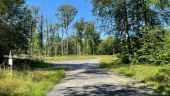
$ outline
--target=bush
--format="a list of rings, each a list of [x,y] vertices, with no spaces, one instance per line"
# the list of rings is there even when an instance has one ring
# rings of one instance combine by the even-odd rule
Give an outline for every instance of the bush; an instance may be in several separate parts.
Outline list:
[[[143,29],[140,33],[138,38],[139,38],[138,42],[139,41],[140,46],[137,50],[136,48],[135,51],[133,54],[133,59],[134,63],[138,63],[155,64],[159,65],[161,64],[165,64],[169,63],[168,59],[169,57],[167,53],[168,50],[167,49],[166,32],[167,31],[162,28],[163,27],[157,26],[151,26],[153,27],[148,26],[144,28]]]

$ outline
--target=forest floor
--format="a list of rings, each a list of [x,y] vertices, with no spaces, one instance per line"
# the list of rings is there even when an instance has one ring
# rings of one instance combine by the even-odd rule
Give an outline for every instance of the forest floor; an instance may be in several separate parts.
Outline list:
[[[56,61],[52,60],[51,62],[57,64],[57,66],[55,67],[50,67],[55,69],[58,68],[64,68],[66,71],[65,77],[60,83],[55,86],[54,87],[50,92],[45,95],[47,96],[158,96],[154,93],[154,89],[153,89],[145,84],[141,83],[138,83],[137,81],[127,78],[119,76],[118,75],[117,73],[109,72],[105,71],[105,70],[100,68],[99,65],[99,63],[101,59],[91,59],[87,60],[64,60]]]

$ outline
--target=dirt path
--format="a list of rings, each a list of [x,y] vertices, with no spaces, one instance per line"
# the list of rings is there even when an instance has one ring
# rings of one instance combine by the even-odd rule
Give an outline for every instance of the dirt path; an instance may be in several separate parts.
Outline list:
[[[99,67],[99,59],[94,59],[96,60],[82,60],[62,61],[53,61],[53,63],[59,64],[57,67],[65,68],[67,70],[66,72],[66,76],[62,81],[62,82],[54,87],[46,96],[158,96],[154,94],[153,93],[153,89],[148,87],[144,84],[140,83],[136,83],[136,82],[130,79],[125,78],[117,76],[117,75],[109,73]]]

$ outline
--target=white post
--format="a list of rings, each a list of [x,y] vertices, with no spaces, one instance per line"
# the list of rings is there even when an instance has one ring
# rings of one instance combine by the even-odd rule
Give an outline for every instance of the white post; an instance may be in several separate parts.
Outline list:
[[[8,64],[10,65],[11,69],[12,69],[13,62],[11,50],[9,54]]]

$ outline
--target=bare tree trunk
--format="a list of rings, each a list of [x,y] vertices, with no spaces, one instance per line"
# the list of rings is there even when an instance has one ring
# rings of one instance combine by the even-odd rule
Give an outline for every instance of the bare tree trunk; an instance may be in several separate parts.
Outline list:
[[[69,55],[69,46],[68,33],[68,25],[66,28],[67,41],[67,55]]]
[[[78,55],[77,46],[77,40],[74,28],[73,29],[73,36],[75,36],[75,42],[74,46],[76,47],[75,50],[73,48],[74,52],[74,55]]]
[[[126,46],[129,54],[131,54],[131,44],[129,34],[129,28],[128,15],[126,6],[127,4],[126,5],[126,0],[124,0],[123,4],[124,2],[124,11],[125,25],[125,33],[126,43],[127,45]]]
[[[51,55],[55,55],[55,40],[56,35],[55,32],[56,30],[53,24],[51,24],[52,28],[52,44],[53,48],[52,46],[52,51],[54,51],[54,53]]]
[[[64,37],[64,31],[62,27],[62,55],[64,55],[64,39],[63,41]]]
[[[46,55],[50,56],[49,55],[49,38],[48,40],[49,36],[49,28],[48,19],[46,17],[46,48],[45,52],[46,50]]]

